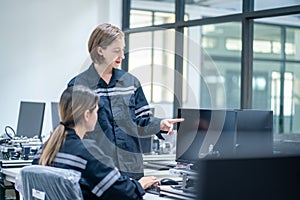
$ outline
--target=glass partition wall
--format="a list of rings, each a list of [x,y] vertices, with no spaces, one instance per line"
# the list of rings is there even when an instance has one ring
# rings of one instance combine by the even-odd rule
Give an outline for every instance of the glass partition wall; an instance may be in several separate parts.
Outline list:
[[[242,108],[265,109],[273,110],[274,118],[274,133],[300,133],[300,126],[297,122],[300,116],[300,2],[291,0],[270,1],[240,0],[217,1],[210,0],[123,0],[123,29],[127,36],[126,46],[127,50],[124,68],[138,77],[142,84],[149,103],[155,108],[155,115],[159,117],[176,117],[178,107],[203,108],[227,108],[238,109]]]

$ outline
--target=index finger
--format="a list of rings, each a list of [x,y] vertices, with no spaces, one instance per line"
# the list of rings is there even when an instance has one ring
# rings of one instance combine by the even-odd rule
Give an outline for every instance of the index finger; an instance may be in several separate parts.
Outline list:
[[[174,118],[176,119],[173,119],[167,120],[171,123],[176,123],[184,121],[184,118]]]

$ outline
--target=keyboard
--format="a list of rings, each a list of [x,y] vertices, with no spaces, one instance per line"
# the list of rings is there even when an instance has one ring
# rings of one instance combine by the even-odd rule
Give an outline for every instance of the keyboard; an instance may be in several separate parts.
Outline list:
[[[182,186],[178,185],[174,186],[170,186],[164,185],[166,186],[160,186],[160,190],[159,192],[160,196],[167,196],[172,197],[177,199],[188,200],[195,199],[196,197],[196,193],[192,192],[191,192],[192,189],[193,191],[195,190],[190,188],[188,192],[187,189],[185,189],[183,189]]]
[[[153,185],[151,186],[145,190],[147,193],[155,194],[156,195],[160,195],[160,190],[158,185]]]

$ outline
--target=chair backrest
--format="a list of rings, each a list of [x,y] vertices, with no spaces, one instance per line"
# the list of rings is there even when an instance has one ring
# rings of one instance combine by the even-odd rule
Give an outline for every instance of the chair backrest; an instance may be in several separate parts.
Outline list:
[[[20,171],[20,175],[16,182],[16,189],[23,195],[24,199],[29,200],[53,200],[51,199],[60,200],[64,200],[68,199],[77,200],[83,199],[81,189],[79,184],[79,180],[81,176],[80,173],[73,170],[69,170],[65,169],[52,167],[48,166],[34,165],[23,167]]]

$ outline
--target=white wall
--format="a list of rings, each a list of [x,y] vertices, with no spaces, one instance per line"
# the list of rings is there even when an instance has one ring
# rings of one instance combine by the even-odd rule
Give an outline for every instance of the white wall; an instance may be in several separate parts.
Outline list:
[[[17,125],[20,101],[39,101],[46,102],[46,107],[43,130],[43,135],[48,135],[52,129],[51,120],[51,109],[50,105],[51,101],[58,101],[62,91],[64,90],[68,81],[77,74],[88,67],[89,59],[87,47],[87,42],[90,34],[95,27],[100,23],[106,22],[114,24],[121,27],[121,9],[122,7],[121,0],[112,0],[108,1],[104,0],[45,0],[41,1],[37,0],[1,0],[0,5],[0,81],[0,91],[2,95],[0,106],[0,134],[4,133],[4,126],[9,125],[16,129]]]

